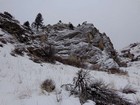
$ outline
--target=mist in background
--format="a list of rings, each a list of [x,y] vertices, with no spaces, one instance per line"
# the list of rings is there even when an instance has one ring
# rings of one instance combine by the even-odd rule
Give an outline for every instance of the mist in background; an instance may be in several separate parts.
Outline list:
[[[80,22],[80,24],[85,21],[90,22],[88,23],[93,23],[95,27],[96,27],[101,31],[99,32],[104,32],[109,36],[113,43],[116,49],[120,49],[132,43],[136,42],[140,42],[140,0],[0,0],[0,12],[2,12],[6,11],[12,14],[17,19],[22,23],[28,20],[31,24],[34,21],[36,16],[39,12],[42,13],[44,19],[44,23],[45,25],[50,24],[54,24],[58,22],[60,20],[65,23],[72,22],[76,27]]]

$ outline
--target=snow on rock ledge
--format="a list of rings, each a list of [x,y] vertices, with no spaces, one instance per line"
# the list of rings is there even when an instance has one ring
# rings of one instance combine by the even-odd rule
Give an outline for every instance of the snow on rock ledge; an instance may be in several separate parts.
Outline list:
[[[106,35],[105,33],[100,33],[98,29],[92,24],[87,23],[80,26],[76,27],[72,30],[67,27],[69,25],[65,25],[63,23],[59,24],[55,24],[55,29],[54,26],[47,26],[47,30],[49,30],[48,35],[48,42],[49,42],[55,47],[56,55],[62,58],[63,59],[72,59],[75,61],[83,63],[85,66],[85,68],[96,69],[108,69],[113,67],[114,68],[118,68],[119,66],[119,64],[116,52],[110,39]],[[63,26],[63,29],[59,30],[59,28]]]
[[[120,66],[120,62],[117,54],[109,37],[104,33],[100,33],[98,29],[92,24],[88,23],[83,23],[83,24],[76,27],[70,28],[69,25],[70,24],[58,23],[54,25],[47,25],[40,34],[37,35],[32,33],[33,30],[28,30],[23,26],[14,18],[4,13],[0,13],[0,28],[7,32],[13,36],[20,42],[19,44],[23,43],[21,47],[25,47],[23,48],[29,53],[28,48],[33,48],[40,47],[37,49],[42,49],[42,47],[52,45],[55,50],[55,59],[61,62],[68,64],[72,64],[72,65],[84,68],[93,69],[100,69],[104,70],[112,68],[117,68]],[[41,56],[44,57],[44,56],[45,55]]]

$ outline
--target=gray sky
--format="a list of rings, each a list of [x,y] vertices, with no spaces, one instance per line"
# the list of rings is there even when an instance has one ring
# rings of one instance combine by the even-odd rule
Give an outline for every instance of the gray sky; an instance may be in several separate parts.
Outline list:
[[[111,39],[113,43],[115,48],[118,49],[122,48],[134,42],[140,42],[140,0],[0,0],[0,12],[7,11],[9,12],[16,17],[16,19],[20,20],[21,22],[22,23],[28,20],[31,22],[34,21],[34,20],[36,16],[39,12],[42,13],[44,20],[45,24],[52,24],[56,23],[60,20],[62,20],[62,22],[67,22],[65,23],[71,22],[75,25],[76,25],[83,22],[83,21],[87,21],[94,24],[101,32],[105,32]]]

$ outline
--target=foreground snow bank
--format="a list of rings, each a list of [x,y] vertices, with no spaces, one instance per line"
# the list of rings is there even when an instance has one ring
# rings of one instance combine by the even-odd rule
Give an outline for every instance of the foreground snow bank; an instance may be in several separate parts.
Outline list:
[[[10,55],[11,50],[13,50],[14,46],[10,44],[6,44],[8,45],[4,45],[4,48],[0,47],[0,105],[11,105],[9,104],[16,105],[46,105],[44,104],[51,105],[80,105],[79,99],[73,96],[69,96],[69,93],[62,89],[61,85],[69,83],[72,83],[73,79],[73,78],[79,69],[80,68],[77,68],[59,63],[54,64],[44,63],[40,64],[32,62],[34,61],[29,60],[28,56],[24,56],[24,57],[19,56],[15,57]],[[92,77],[96,79],[102,79],[107,83],[111,84],[111,85],[114,89],[119,90],[129,84],[131,85],[139,91],[135,94],[120,94],[122,95],[133,101],[137,98],[140,97],[140,91],[139,93],[140,87],[140,81],[139,83],[140,77],[139,78],[140,72],[135,70],[135,74],[134,72],[132,72],[132,69],[138,69],[135,67],[131,68],[122,68],[128,71],[131,69],[131,74],[127,76],[115,75],[104,73],[106,72],[92,71],[90,72]],[[54,92],[50,93],[42,93],[42,91],[40,87],[41,83],[47,79],[51,79],[55,81],[56,88]],[[84,104],[87,105],[94,105],[94,102],[90,101]]]
[[[14,57],[10,55],[11,50],[15,48],[10,44],[4,46],[4,48],[0,48],[0,96],[0,105],[11,105],[9,104],[16,105],[46,105],[44,104],[51,105],[55,105],[59,104],[64,105],[80,105],[79,98],[69,97],[69,95],[66,91],[60,92],[62,91],[60,87],[62,84],[71,83],[74,76],[78,69],[70,66],[66,66],[59,63],[55,64],[56,65],[48,64],[37,64],[27,58],[29,57],[25,57],[17,56],[19,57]],[[44,94],[41,92],[40,85],[44,80],[48,79],[49,78],[50,78],[54,80],[56,84],[56,89],[53,93],[49,94],[49,93]]]

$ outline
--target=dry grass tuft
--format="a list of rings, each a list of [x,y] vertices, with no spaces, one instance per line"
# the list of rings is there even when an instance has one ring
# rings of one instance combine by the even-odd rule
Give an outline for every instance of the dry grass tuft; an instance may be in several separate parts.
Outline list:
[[[137,91],[130,85],[127,85],[122,89],[122,93],[129,94],[136,94]]]
[[[53,80],[51,79],[46,79],[41,85],[41,89],[44,90],[48,92],[50,92],[54,91],[55,87],[55,84]]]

